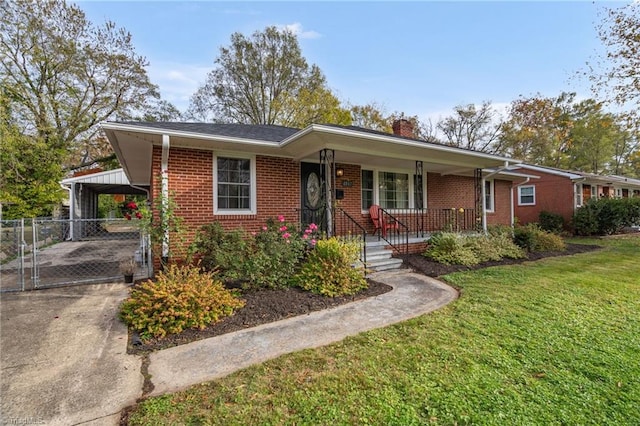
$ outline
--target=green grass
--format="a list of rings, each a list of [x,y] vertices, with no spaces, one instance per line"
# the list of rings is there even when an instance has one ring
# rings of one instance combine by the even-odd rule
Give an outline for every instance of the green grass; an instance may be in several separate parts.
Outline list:
[[[360,424],[386,425],[463,424],[496,425],[621,425],[640,424],[640,237],[586,241],[605,245],[605,249],[591,253],[449,275],[446,280],[463,291],[460,299],[441,310],[397,325],[361,334],[337,344],[289,355],[239,372],[221,380],[193,387],[185,391],[144,401],[130,416],[130,425],[180,425],[184,424],[259,425],[343,425]]]

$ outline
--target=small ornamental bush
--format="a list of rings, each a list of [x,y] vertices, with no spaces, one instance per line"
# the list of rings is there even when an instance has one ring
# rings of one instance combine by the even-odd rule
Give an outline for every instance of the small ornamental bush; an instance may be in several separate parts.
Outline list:
[[[449,265],[456,264],[467,266],[474,266],[480,262],[473,250],[466,242],[465,237],[457,233],[445,232],[433,234],[429,242],[429,244],[424,254],[427,257],[437,262]]]
[[[246,249],[246,243],[241,230],[225,231],[219,222],[213,222],[202,227],[191,247],[191,251],[199,257],[202,267],[210,271],[218,271],[221,278],[236,279],[240,277],[240,273]]]
[[[433,235],[429,242],[429,245],[424,255],[440,263],[447,264],[455,264],[467,266],[473,266],[483,262],[492,261],[498,261],[504,258],[521,258],[525,256],[524,251],[513,242],[510,232],[502,228],[493,228],[492,232],[487,235],[464,235],[453,233],[438,233]]]
[[[171,264],[167,270],[158,274],[155,282],[150,280],[143,283],[133,289],[129,298],[123,302],[120,312],[120,318],[129,326],[140,333],[140,337],[144,340],[154,337],[159,338],[171,334],[179,333],[186,329],[192,328],[203,329],[225,317],[232,315],[234,311],[244,306],[244,302],[223,286],[221,282],[215,279],[212,273],[202,272],[195,266],[178,266]]]
[[[539,221],[541,229],[552,233],[559,234],[563,232],[564,228],[564,219],[562,215],[546,211],[541,211],[539,215]]]
[[[357,242],[334,237],[317,241],[315,248],[308,256],[295,278],[296,285],[311,292],[332,297],[344,295],[352,295],[368,287],[368,284],[364,276],[364,269],[355,266],[359,258],[360,247]]]
[[[523,226],[519,226],[514,229],[514,240],[517,245],[530,252],[547,251],[562,251],[566,250],[566,245],[563,239],[559,236],[541,229],[539,225],[534,223],[531,223]]]

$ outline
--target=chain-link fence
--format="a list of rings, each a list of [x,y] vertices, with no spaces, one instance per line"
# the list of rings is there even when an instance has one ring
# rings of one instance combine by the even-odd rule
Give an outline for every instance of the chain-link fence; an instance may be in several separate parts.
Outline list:
[[[150,247],[147,236],[141,234],[135,222],[122,219],[82,219],[78,220],[44,219],[23,219],[0,222],[0,288],[2,292],[26,290],[65,285],[106,282],[122,280],[124,275],[119,266],[123,261],[133,259],[136,265],[135,278],[144,278],[150,276],[152,272]]]

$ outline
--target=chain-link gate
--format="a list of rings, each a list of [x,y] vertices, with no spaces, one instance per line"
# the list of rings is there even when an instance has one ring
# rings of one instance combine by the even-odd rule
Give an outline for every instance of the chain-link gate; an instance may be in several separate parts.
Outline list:
[[[27,290],[65,285],[96,283],[123,280],[123,274],[120,270],[120,263],[132,258],[137,266],[134,278],[144,278],[152,275],[151,255],[148,237],[141,234],[135,222],[122,219],[83,219],[79,220],[33,219],[34,220],[2,221],[0,231],[0,287],[2,292]]]

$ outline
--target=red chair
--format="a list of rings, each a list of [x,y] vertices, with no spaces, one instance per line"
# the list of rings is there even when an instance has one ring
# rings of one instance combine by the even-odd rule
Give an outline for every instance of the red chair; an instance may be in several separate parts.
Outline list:
[[[369,211],[370,217],[373,223],[374,227],[374,234],[381,231],[383,237],[386,237],[387,231],[389,229],[395,229],[398,233],[399,227],[397,221],[386,221],[384,217],[380,212],[381,208],[377,205],[371,205]]]

